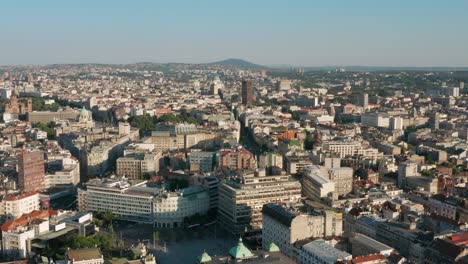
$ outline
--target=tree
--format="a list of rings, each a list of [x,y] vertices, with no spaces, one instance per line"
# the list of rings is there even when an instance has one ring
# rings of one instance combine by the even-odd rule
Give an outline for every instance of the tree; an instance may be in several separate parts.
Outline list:
[[[145,114],[146,115],[134,116],[129,118],[129,122],[132,127],[136,127],[141,131],[142,135],[147,134],[153,130],[154,130],[155,120],[151,115]]]
[[[307,136],[304,142],[304,149],[308,150],[312,150],[314,145],[315,141],[312,137],[308,136],[308,138]]]
[[[35,127],[38,128],[43,131],[47,133],[47,138],[50,140],[54,140],[55,138],[55,133],[54,129],[55,125],[53,122],[48,123],[50,124],[39,123],[35,124]]]
[[[292,117],[292,119],[296,121],[300,121],[300,117],[301,113],[300,111],[293,111],[292,113],[291,111]]]

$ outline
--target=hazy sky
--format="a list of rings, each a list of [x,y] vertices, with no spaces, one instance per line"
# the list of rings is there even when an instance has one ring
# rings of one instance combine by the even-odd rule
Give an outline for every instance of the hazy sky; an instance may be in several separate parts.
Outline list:
[[[208,62],[230,58],[242,58],[262,65],[285,64],[312,66],[336,65],[411,66],[468,66],[468,0],[462,0],[316,0],[267,0],[194,0],[190,1],[172,0],[168,1],[118,0],[6,0],[0,2],[0,65],[24,64],[79,63],[93,62],[108,63],[130,63],[143,61],[160,62]]]

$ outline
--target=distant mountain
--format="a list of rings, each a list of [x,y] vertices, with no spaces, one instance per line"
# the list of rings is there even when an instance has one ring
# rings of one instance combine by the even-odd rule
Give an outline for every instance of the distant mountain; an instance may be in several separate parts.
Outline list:
[[[216,62],[208,63],[206,64],[210,65],[214,65],[227,66],[239,68],[264,68],[264,66],[252,63],[245,60],[240,59],[236,59],[232,58],[234,59],[228,59]]]
[[[403,71],[410,71],[433,72],[438,72],[461,71],[467,71],[468,67],[444,67],[436,66],[432,67],[416,66],[367,66],[354,65],[350,66],[323,66],[307,67],[303,67],[305,71],[327,71],[334,70],[337,68],[343,68],[347,71],[352,72],[378,72],[378,71],[382,72]]]

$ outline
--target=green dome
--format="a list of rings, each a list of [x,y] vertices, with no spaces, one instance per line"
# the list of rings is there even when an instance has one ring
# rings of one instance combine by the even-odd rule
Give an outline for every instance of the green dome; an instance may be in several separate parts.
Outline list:
[[[198,261],[198,263],[207,263],[213,260],[212,259],[209,255],[208,255],[206,251],[205,250],[201,256],[199,256]]]
[[[279,252],[280,250],[278,246],[274,243],[273,242],[268,245],[266,250],[269,252]]]
[[[90,112],[87,110],[85,110],[87,109],[83,106],[80,112],[80,115],[86,115]]]
[[[249,249],[243,244],[242,238],[239,238],[238,244],[230,249],[229,253],[233,258],[238,259],[252,257],[253,255]]]

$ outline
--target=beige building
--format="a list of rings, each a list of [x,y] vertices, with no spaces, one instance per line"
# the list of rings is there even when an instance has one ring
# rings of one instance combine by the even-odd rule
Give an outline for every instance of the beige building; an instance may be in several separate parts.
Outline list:
[[[218,205],[219,218],[224,226],[229,227],[228,230],[234,233],[243,233],[247,227],[255,230],[262,228],[262,215],[261,211],[264,204],[271,203],[298,201],[301,197],[301,184],[297,181],[292,180],[290,175],[262,176],[252,173],[246,173],[238,179],[227,179],[222,182],[219,189],[219,207]]]
[[[159,151],[178,150],[182,150],[192,148],[204,149],[219,145],[222,143],[223,139],[220,135],[215,133],[201,132],[187,134],[185,133],[175,133],[167,131],[154,131],[151,136],[145,139],[145,142],[154,144],[154,148]]]
[[[262,169],[267,169],[275,167],[283,169],[283,157],[281,154],[277,153],[273,153],[269,152],[270,153],[265,153],[259,156],[259,168]]]
[[[57,120],[67,120],[71,119],[75,120],[79,117],[80,113],[80,111],[75,109],[68,108],[64,108],[56,112],[50,111],[40,111],[36,112],[36,111],[28,113],[28,121],[32,123],[48,123]]]
[[[78,249],[68,250],[66,253],[66,257],[67,263],[72,264],[103,264],[104,262],[104,258],[99,248],[84,248],[82,249]]]
[[[302,181],[303,188],[302,188],[304,196],[312,198],[312,197],[317,198],[324,198],[329,197],[334,199],[337,198],[337,194],[335,194],[335,183],[328,178],[328,172],[326,168],[321,166],[314,165],[304,166],[304,171]]]
[[[124,176],[130,179],[142,179],[146,176],[152,176],[156,175],[159,171],[159,161],[161,158],[161,152],[157,151],[157,152],[142,154],[134,154],[123,157],[117,159],[116,164],[116,172],[117,176]]]
[[[77,186],[80,181],[80,168],[79,163],[76,159],[72,158],[65,158],[60,160],[61,164],[61,169],[53,171],[48,171],[45,176],[45,189],[50,188],[55,186],[66,185],[72,185]]]
[[[342,167],[338,168],[333,168],[329,170],[329,179],[334,183],[335,187],[334,193],[335,193],[339,196],[346,195],[352,192],[353,178],[353,169],[349,167]]]
[[[4,215],[7,220],[12,220],[17,218],[25,214],[28,214],[36,210],[40,210],[40,206],[39,193],[37,192],[28,192],[30,193],[16,194],[12,194],[4,196],[2,201],[0,203],[0,207],[2,207]]]
[[[154,223],[157,227],[166,228],[180,227],[182,225],[184,218],[197,214],[204,214],[209,210],[210,204],[210,198],[208,192],[203,188],[199,186],[194,186],[172,192],[156,187],[148,187],[146,181],[131,180],[119,178],[107,178],[105,179],[96,179],[89,181],[86,185],[86,190],[81,189],[78,193],[78,207],[80,211],[85,211],[102,212],[111,211],[118,217],[122,219],[134,222],[147,223]]]
[[[264,247],[272,243],[276,244],[284,254],[296,260],[298,257],[298,252],[292,243],[309,238],[317,238],[335,236],[342,236],[342,214],[330,210],[314,211],[309,214],[305,214],[291,211],[280,205],[271,203],[263,205],[262,214],[262,243]]]

